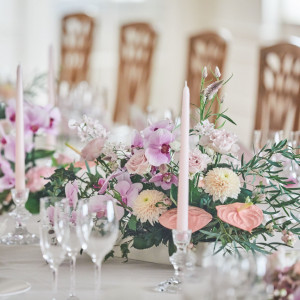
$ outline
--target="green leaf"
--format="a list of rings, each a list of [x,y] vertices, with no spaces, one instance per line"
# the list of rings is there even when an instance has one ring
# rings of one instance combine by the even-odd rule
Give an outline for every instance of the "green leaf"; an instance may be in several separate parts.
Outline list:
[[[137,220],[136,216],[132,215],[128,222],[128,228],[131,230],[136,231]]]
[[[141,249],[140,250],[149,248],[153,246],[154,244],[154,240],[150,239],[146,239],[145,237],[139,236],[135,236],[133,240],[133,244],[132,246],[137,249]]]
[[[38,214],[40,210],[40,206],[38,193],[32,194],[34,193],[30,193],[27,201],[25,205],[26,209],[31,213],[34,214]]]
[[[232,123],[232,124],[237,125],[231,118],[226,115],[225,115],[221,113],[220,116]]]
[[[107,255],[106,253],[106,257],[105,255],[104,261],[106,261],[110,258],[113,258],[114,256],[114,250],[111,250]]]
[[[34,160],[50,157],[56,152],[54,150],[50,150],[38,149],[31,152],[26,155],[26,160],[25,158],[26,163],[27,163],[33,160],[34,157]]]

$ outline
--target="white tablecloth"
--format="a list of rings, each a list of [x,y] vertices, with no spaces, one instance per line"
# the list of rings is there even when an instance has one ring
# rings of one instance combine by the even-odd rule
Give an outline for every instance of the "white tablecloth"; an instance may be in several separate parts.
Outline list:
[[[101,299],[128,299],[133,300],[137,299],[142,300],[158,299],[174,300],[181,299],[181,295],[163,294],[157,293],[151,290],[155,285],[173,275],[173,270],[171,266],[132,260],[126,263],[121,258],[114,258],[103,264],[102,275],[102,295]],[[10,279],[23,280],[28,282],[33,286],[28,292],[17,295],[6,297],[0,297],[0,299],[45,300],[52,299],[52,276],[50,268],[43,259],[39,245],[13,246],[0,245],[0,283],[5,279]],[[80,300],[84,300],[95,299],[94,290],[94,266],[89,257],[85,254],[77,256],[76,278],[77,294]],[[59,269],[58,286],[59,290],[57,299],[67,299],[69,288],[69,263],[67,259]],[[35,215],[27,227],[31,232],[38,233],[37,217]],[[10,230],[13,225],[9,219],[8,227],[5,231]],[[3,220],[8,217],[1,216],[0,219],[0,224],[3,224]]]

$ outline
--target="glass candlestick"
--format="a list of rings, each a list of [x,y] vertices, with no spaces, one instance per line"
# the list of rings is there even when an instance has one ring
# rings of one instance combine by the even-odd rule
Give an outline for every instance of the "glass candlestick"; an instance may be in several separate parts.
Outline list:
[[[174,243],[177,249],[175,253],[170,257],[170,261],[174,268],[174,275],[170,278],[163,282],[159,283],[157,287],[155,287],[155,291],[161,292],[174,293],[180,293],[182,290],[182,283],[186,272],[193,269],[196,262],[196,258],[188,249],[188,245],[190,244],[191,236],[191,230],[184,231],[172,230],[172,234]]]
[[[25,204],[28,198],[29,190],[27,189],[18,192],[15,188],[11,190],[13,200],[16,205],[16,207],[9,215],[14,218],[16,223],[15,230],[13,233],[9,233],[5,235],[1,238],[1,243],[8,245],[18,245],[35,244],[40,242],[37,236],[29,232],[26,227],[25,222],[27,220],[32,216],[25,208]]]

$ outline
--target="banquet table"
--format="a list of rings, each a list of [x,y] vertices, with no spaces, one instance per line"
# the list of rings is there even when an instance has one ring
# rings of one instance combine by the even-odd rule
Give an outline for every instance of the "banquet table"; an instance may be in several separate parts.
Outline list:
[[[102,273],[102,286],[101,299],[137,299],[141,300],[154,299],[158,300],[160,299],[173,300],[182,299],[181,295],[177,294],[163,294],[152,291],[152,288],[160,282],[172,276],[173,272],[171,265],[158,264],[134,260],[129,260],[126,264],[122,258],[112,258],[103,264]],[[52,299],[52,275],[49,267],[43,258],[39,245],[10,246],[0,245],[0,284],[6,279],[28,281],[31,285],[31,289],[24,293],[11,296],[0,297],[0,299],[18,299],[23,300]],[[76,288],[77,294],[80,300],[95,299],[94,284],[94,265],[87,254],[78,255],[76,270]],[[59,269],[58,280],[58,294],[56,299],[67,299],[69,288],[69,261],[66,259]],[[37,223],[33,221],[28,228],[33,232],[37,232]],[[4,218],[0,217],[0,224]]]

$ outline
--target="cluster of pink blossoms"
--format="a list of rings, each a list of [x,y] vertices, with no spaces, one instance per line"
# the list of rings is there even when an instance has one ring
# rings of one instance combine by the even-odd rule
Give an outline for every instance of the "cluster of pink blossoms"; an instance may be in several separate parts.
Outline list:
[[[16,119],[16,107],[15,100],[11,99],[8,103],[5,112],[6,119],[1,121],[0,126],[0,174],[2,175],[0,178],[0,192],[1,192],[7,189],[11,189],[15,184],[14,173],[9,162],[15,162],[15,130],[14,130]],[[34,148],[33,136],[41,134],[50,134],[57,135],[58,126],[61,117],[58,108],[47,106],[43,107],[38,105],[34,105],[27,102],[24,103],[24,120],[25,152],[28,153]],[[35,183],[36,185],[36,178],[31,178],[33,190],[36,190]],[[29,173],[35,176],[36,172]],[[42,182],[39,186],[43,186]]]
[[[200,137],[199,141],[199,145],[210,148],[216,152],[222,154],[235,154],[239,151],[239,146],[237,145],[238,139],[237,135],[229,132],[224,129],[215,129],[214,125],[207,120],[206,120],[201,123],[198,123],[194,128],[194,132],[198,134]]]

